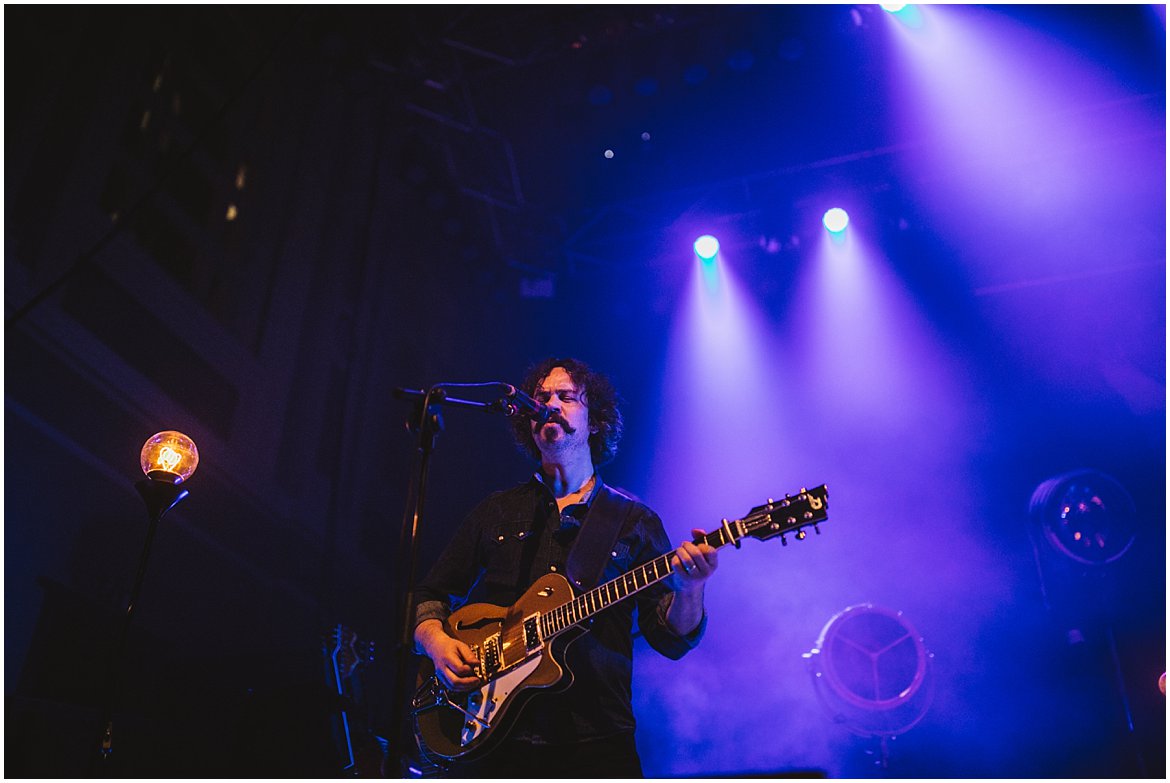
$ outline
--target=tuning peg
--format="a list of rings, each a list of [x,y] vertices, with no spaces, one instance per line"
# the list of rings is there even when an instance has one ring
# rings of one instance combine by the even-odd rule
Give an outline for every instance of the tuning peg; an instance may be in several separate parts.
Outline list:
[[[803,528],[798,530],[795,535],[798,540],[803,540],[806,538],[807,534]]]
[[[822,533],[821,532],[818,525],[814,524],[814,531],[816,535],[820,535]]]
[[[787,541],[785,535],[782,534],[780,538],[781,542],[783,546],[787,546]]]

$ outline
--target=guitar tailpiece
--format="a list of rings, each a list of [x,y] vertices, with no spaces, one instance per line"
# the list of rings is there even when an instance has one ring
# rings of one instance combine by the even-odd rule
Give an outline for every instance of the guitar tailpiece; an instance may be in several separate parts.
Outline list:
[[[410,702],[414,714],[441,706],[444,701],[449,701],[444,690],[440,684],[436,676],[431,676],[424,685],[417,690]]]
[[[443,698],[449,706],[462,713],[470,719],[480,724],[486,729],[492,728],[490,722],[482,719],[478,716],[463,708],[453,702],[444,694]]]

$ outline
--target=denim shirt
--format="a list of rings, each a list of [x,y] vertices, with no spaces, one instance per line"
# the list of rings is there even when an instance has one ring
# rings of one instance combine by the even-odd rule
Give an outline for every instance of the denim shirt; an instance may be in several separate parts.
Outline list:
[[[452,610],[471,602],[511,606],[536,579],[549,572],[563,573],[582,518],[601,487],[600,476],[588,500],[559,511],[553,494],[538,473],[530,481],[489,496],[468,515],[416,591],[416,624],[428,619],[445,620]],[[510,736],[536,743],[559,743],[598,738],[635,730],[631,701],[633,619],[636,609],[638,628],[650,646],[670,659],[678,659],[696,646],[704,634],[707,620],[705,612],[698,627],[685,636],[674,633],[665,620],[674,594],[660,582],[596,614],[588,632],[570,644],[565,660],[574,682],[564,693],[541,693],[526,706]],[[623,525],[599,583],[609,581],[644,563],[673,550],[658,514],[635,500],[636,506]]]

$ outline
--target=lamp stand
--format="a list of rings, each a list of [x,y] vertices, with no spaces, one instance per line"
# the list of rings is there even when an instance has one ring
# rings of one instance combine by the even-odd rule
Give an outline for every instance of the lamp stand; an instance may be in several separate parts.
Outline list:
[[[109,665],[107,678],[108,688],[100,744],[100,758],[103,762],[111,757],[113,749],[113,721],[114,703],[118,693],[130,626],[143,582],[155,533],[159,522],[164,514],[188,496],[188,491],[175,480],[173,475],[155,471],[153,475],[136,483],[135,487],[145,503],[148,511],[149,521],[146,537],[120,630]]]

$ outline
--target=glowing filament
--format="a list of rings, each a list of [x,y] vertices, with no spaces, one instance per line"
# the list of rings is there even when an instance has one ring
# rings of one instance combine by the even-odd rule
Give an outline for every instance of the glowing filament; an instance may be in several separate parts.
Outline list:
[[[162,469],[168,472],[175,473],[177,467],[183,458],[182,454],[176,451],[168,446],[164,446],[160,451],[158,457],[158,461]]]

